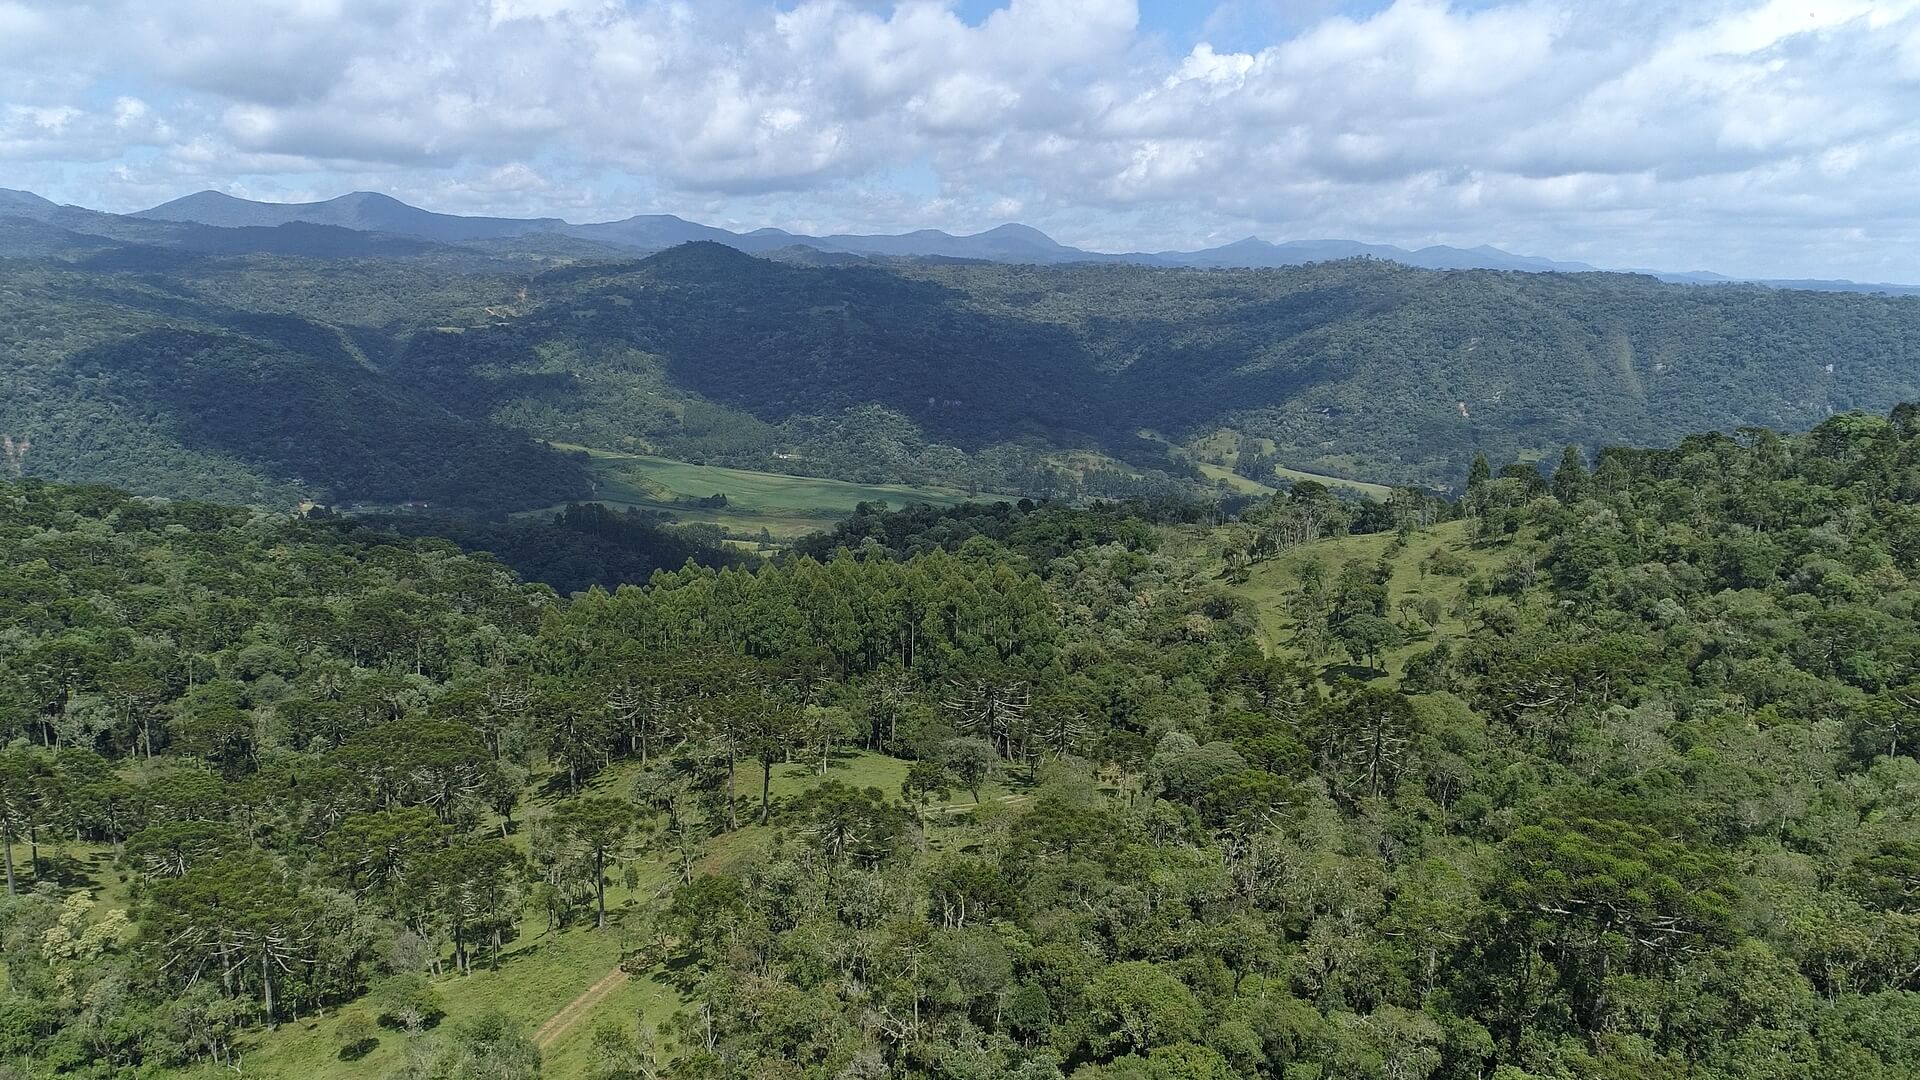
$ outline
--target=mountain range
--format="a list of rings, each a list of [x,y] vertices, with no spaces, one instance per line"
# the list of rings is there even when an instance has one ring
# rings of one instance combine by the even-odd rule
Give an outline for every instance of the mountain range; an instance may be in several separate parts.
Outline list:
[[[354,242],[308,230],[300,236],[223,239],[178,236],[165,228],[269,229],[294,225],[319,226],[448,245],[539,246],[558,254],[601,255],[655,252],[688,242],[710,241],[752,254],[816,263],[856,258],[935,258],[1046,265],[1099,262],[1166,267],[1265,268],[1362,258],[1380,259],[1418,268],[1444,270],[1486,269],[1531,272],[1594,272],[1603,269],[1590,264],[1518,254],[1488,245],[1464,248],[1436,244],[1416,249],[1342,239],[1295,240],[1277,243],[1254,237],[1202,250],[1110,253],[1063,245],[1030,225],[1008,224],[966,236],[928,229],[899,234],[803,234],[770,227],[741,233],[664,214],[638,215],[615,221],[575,224],[554,217],[520,218],[451,215],[425,210],[376,192],[355,192],[319,202],[277,203],[249,200],[210,190],[198,192],[131,215],[114,215],[56,203],[29,192],[0,189],[0,219],[27,218],[74,232],[204,250],[253,245],[271,251],[317,241],[332,251],[281,250],[286,254],[353,254]],[[1807,290],[1920,294],[1920,286],[1835,280],[1738,278],[1707,271],[1631,270],[1667,281],[1688,284],[1755,283]],[[0,231],[0,255],[25,242]]]

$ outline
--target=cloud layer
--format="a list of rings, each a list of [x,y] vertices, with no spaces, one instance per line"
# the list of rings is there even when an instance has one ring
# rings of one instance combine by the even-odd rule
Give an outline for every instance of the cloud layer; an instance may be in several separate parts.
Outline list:
[[[1255,233],[1275,239],[1334,235],[1407,244],[1480,242],[1609,265],[1920,281],[1920,0],[1645,0],[1542,0],[1487,4],[1407,0],[1344,14],[1325,5],[1291,5],[1295,18],[1262,17],[1263,4],[1232,1],[1182,31],[1144,25],[1133,0],[1018,0],[986,13],[941,2],[650,0],[0,0],[0,186],[32,187],[61,199],[130,210],[206,186],[262,197],[323,197],[366,186],[451,212],[552,213],[578,220],[664,209],[731,225],[868,230],[928,225],[975,230],[1015,216],[1080,245],[1116,249],[1204,245]]]

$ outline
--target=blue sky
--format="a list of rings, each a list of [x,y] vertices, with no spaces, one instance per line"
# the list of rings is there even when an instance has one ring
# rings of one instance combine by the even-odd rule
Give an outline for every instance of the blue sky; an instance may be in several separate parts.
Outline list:
[[[1200,247],[1254,235],[1274,240],[1333,236],[1410,245],[1482,243],[1612,267],[1707,268],[1742,274],[1920,281],[1920,0],[1221,0],[353,0],[0,0],[0,184],[112,210],[135,210],[205,187],[267,199],[312,199],[368,188],[447,212],[559,215],[578,222],[665,211],[732,227],[872,231],[935,227],[968,232],[1019,219],[1074,244],[1108,250]]]

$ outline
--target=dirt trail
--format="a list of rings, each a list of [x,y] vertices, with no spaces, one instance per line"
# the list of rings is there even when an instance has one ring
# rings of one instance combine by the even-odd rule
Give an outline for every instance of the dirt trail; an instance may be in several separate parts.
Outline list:
[[[535,1042],[540,1049],[545,1050],[569,1030],[603,1000],[628,981],[629,975],[623,970],[616,968],[569,1003],[551,1018],[536,1032]]]

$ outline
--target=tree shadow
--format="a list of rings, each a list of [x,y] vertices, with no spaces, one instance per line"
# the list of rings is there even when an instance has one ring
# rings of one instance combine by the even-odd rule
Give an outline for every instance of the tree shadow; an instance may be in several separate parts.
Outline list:
[[[1388,673],[1383,669],[1353,664],[1333,664],[1323,668],[1318,678],[1327,687],[1337,686],[1342,680],[1353,680],[1363,682],[1368,682],[1386,677]]]

